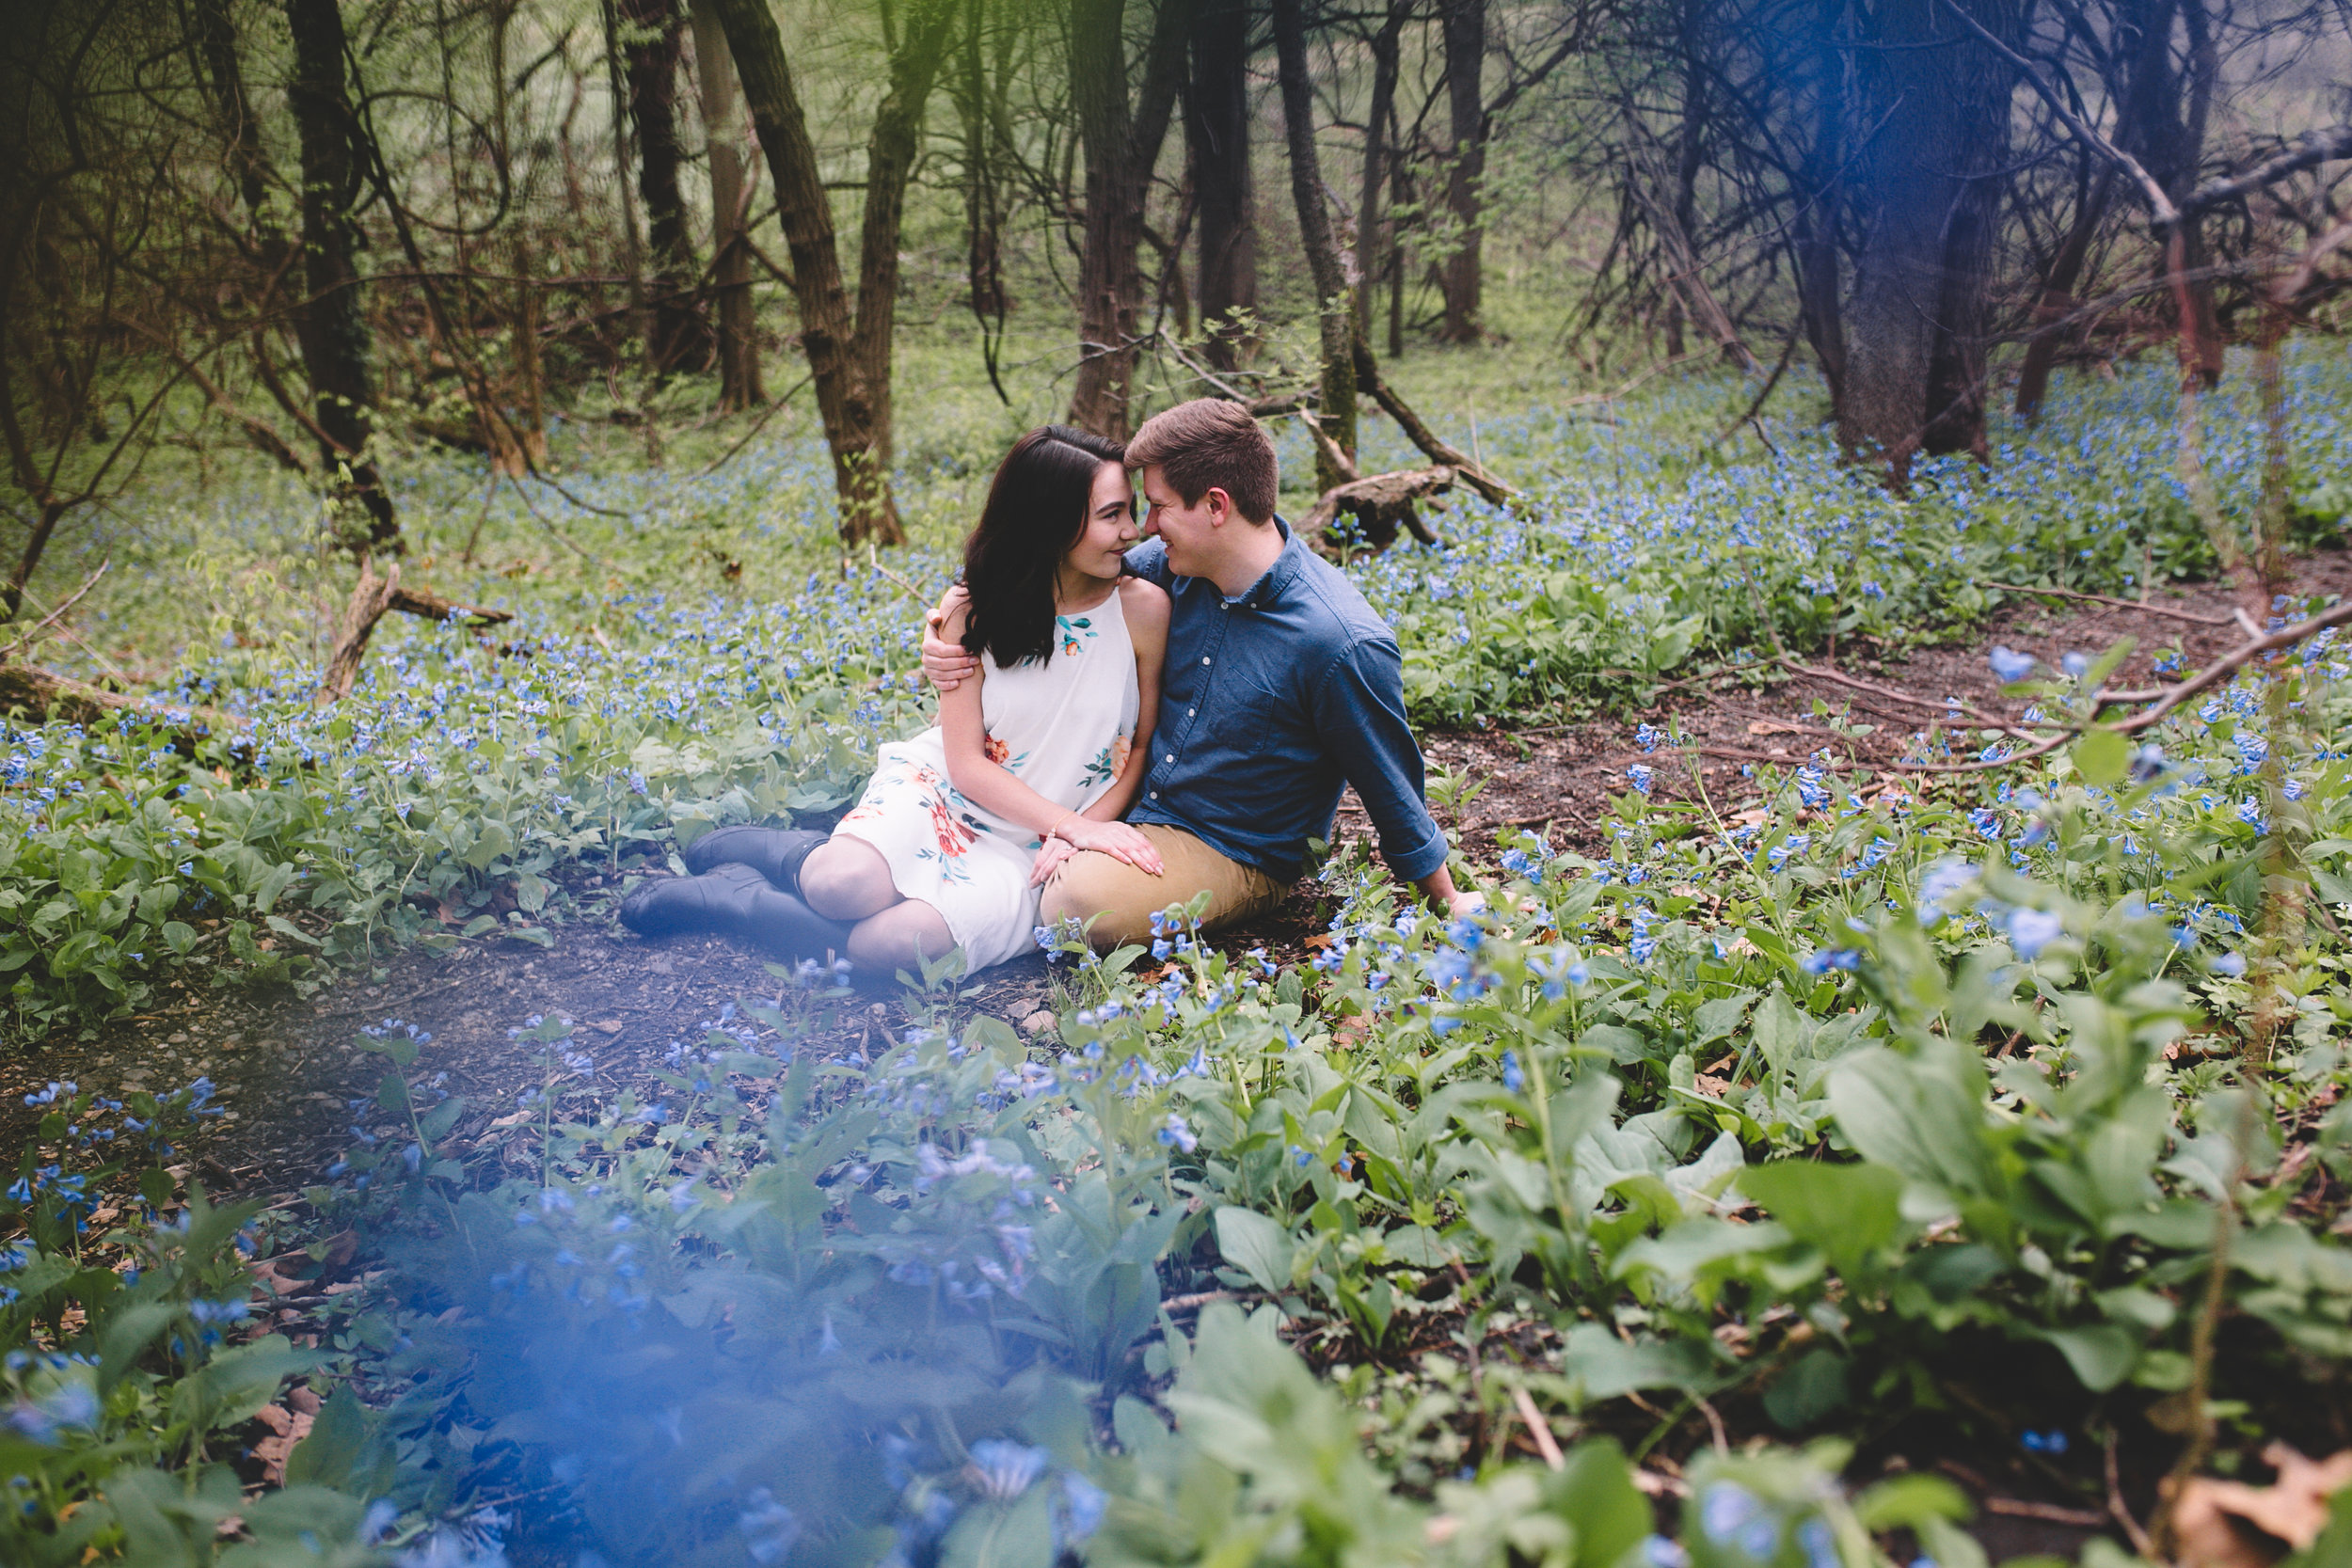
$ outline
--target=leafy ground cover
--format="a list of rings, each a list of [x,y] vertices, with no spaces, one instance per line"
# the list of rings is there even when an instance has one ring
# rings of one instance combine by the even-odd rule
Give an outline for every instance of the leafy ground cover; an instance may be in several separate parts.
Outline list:
[[[1347,842],[1282,927],[1212,944],[1184,930],[1104,961],[1073,945],[974,996],[943,974],[889,1000],[743,963],[737,996],[690,952],[668,1017],[556,1009],[467,981],[494,945],[548,974],[625,877],[715,822],[836,807],[875,738],[914,721],[910,603],[941,578],[940,544],[874,563],[826,559],[779,453],[729,508],[646,475],[570,486],[634,515],[485,510],[484,558],[537,546],[572,565],[507,578],[506,652],[422,627],[379,650],[355,703],[311,717],[300,639],[263,611],[191,649],[170,689],[227,714],[183,755],[181,726],[17,735],[16,1023],[25,1033],[94,1031],[124,1061],[141,1025],[215,975],[325,987],[313,1132],[268,1142],[259,1079],[187,1153],[107,1157],[213,1102],[210,1084],[168,1105],[43,1081],[13,1203],[27,1226],[9,1281],[11,1560],[530,1561],[1525,1561],[1810,1568],[2057,1547],[2110,1561],[2173,1547],[2142,1537],[2175,1462],[2258,1480],[2265,1442],[2345,1448],[2347,1068],[2345,663],[2332,638],[2311,639],[2129,750],[2093,743],[2002,774],[1889,777],[1911,728],[1764,687],[1757,638],[1883,666],[2026,579],[2131,596],[2207,559],[2174,485],[2152,377],[2081,396],[1988,477],[1951,469],[1896,502],[1837,475],[1809,432],[1767,421],[1777,459],[1709,456],[1734,389],[1699,383],[1598,424],[1481,422],[1486,453],[1537,494],[1534,522],[1458,508],[1443,556],[1391,553],[1356,568],[1408,641],[1422,720],[1468,722],[1439,796],[1496,900],[1493,919],[1447,927],[1415,909]],[[1549,834],[1505,777],[1579,702],[1677,683],[1638,726],[1571,730],[1616,784],[1607,809]],[[2297,360],[2298,505],[2326,525],[2340,360]],[[491,1072],[421,1037],[464,1004],[504,1043]],[[2244,515],[2255,447],[2222,421],[2208,445],[2226,504]],[[2055,710],[2098,679],[2048,658],[2010,695]],[[188,1183],[236,1181],[262,1147],[274,1196],[216,1209]],[[752,597],[676,588],[736,561]],[[581,551],[647,577],[603,589]],[[2339,1561],[2344,1523],[2292,1544]]]

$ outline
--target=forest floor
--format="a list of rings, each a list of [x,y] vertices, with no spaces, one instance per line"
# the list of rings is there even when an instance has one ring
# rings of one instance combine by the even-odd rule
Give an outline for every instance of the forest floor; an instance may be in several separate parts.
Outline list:
[[[0,1060],[0,1137],[18,1138],[37,1116],[23,1100],[48,1080],[72,1080],[104,1093],[172,1090],[202,1074],[214,1079],[223,1114],[187,1155],[211,1188],[288,1201],[351,1144],[352,1101],[373,1094],[385,1064],[358,1048],[359,1030],[395,1019],[431,1033],[418,1066],[469,1101],[455,1153],[542,1081],[536,1045],[509,1037],[532,1014],[572,1019],[605,1086],[660,1095],[650,1076],[674,1042],[696,1047],[728,1005],[775,994],[790,982],[757,957],[713,938],[642,942],[614,921],[617,886],[585,872],[568,879],[577,918],[549,926],[550,948],[509,939],[464,942],[446,955],[413,947],[372,974],[345,973],[304,996],[286,987],[179,991],[184,1001]],[[1491,863],[1502,830],[1547,827],[1556,847],[1601,849],[1600,823],[1635,762],[1650,764],[1659,799],[1689,799],[1699,782],[1719,810],[1739,806],[1744,767],[1793,764],[1826,746],[1843,766],[1891,763],[1925,714],[1827,680],[1750,671],[1670,689],[1648,714],[1526,729],[1432,734],[1424,741],[1431,765],[1475,777],[1486,786],[1448,823],[1474,862]],[[1993,615],[1970,641],[1886,659],[1851,647],[1814,664],[1937,702],[1948,695],[1986,705],[1998,699],[1985,650],[2003,642],[2054,664],[2068,650],[2097,654],[2126,635],[2137,643],[2119,678],[2149,677],[2153,651],[2178,643],[2192,668],[2244,640],[2227,590],[2208,583],[2143,608],[2042,600]],[[1041,957],[1016,960],[962,986],[956,1007],[989,1013],[1034,1034],[1048,1027],[1056,989]],[[843,999],[804,1044],[826,1053],[882,1050],[908,1022],[903,991],[882,985]],[[1296,963],[1331,911],[1313,882],[1303,882],[1284,907],[1223,939]],[[2297,593],[2352,593],[2352,554],[2334,550],[2297,562]],[[1695,746],[1699,779],[1677,752],[1641,751],[1634,729],[1671,718]],[[1352,794],[1343,803],[1335,838],[1369,832]],[[1846,732],[1829,727],[1815,711],[1816,699],[1850,714]]]

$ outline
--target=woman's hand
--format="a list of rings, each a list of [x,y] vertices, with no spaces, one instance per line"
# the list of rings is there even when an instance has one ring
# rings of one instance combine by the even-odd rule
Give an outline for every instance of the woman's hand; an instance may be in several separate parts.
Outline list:
[[[1049,835],[1045,840],[1034,863],[1028,885],[1041,888],[1062,864],[1078,851],[1063,838]]]
[[[1071,816],[1056,826],[1054,835],[1077,849],[1102,852],[1155,877],[1164,873],[1164,863],[1148,837],[1123,821],[1104,822],[1082,816]]]

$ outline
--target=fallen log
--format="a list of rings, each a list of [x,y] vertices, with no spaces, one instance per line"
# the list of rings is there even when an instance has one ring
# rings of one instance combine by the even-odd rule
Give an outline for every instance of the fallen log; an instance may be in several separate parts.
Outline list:
[[[18,664],[0,664],[0,713],[23,714],[35,720],[56,720],[90,726],[127,712],[167,722],[189,737],[204,732],[199,725],[230,731],[246,727],[249,721],[212,708],[179,705],[117,692],[36,667]]]

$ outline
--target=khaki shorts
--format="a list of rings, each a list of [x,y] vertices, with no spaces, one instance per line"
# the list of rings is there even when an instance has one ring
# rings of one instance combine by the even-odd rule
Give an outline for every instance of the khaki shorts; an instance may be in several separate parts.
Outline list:
[[[1091,922],[1089,941],[1099,950],[1152,940],[1151,916],[1172,904],[1184,905],[1204,890],[1211,895],[1200,928],[1212,930],[1245,920],[1278,906],[1289,889],[1260,869],[1227,859],[1193,834],[1160,823],[1134,824],[1151,842],[1164,862],[1165,872],[1156,878],[1102,852],[1085,851],[1072,856],[1052,874],[1041,892],[1041,919],[1050,926],[1071,917]]]

